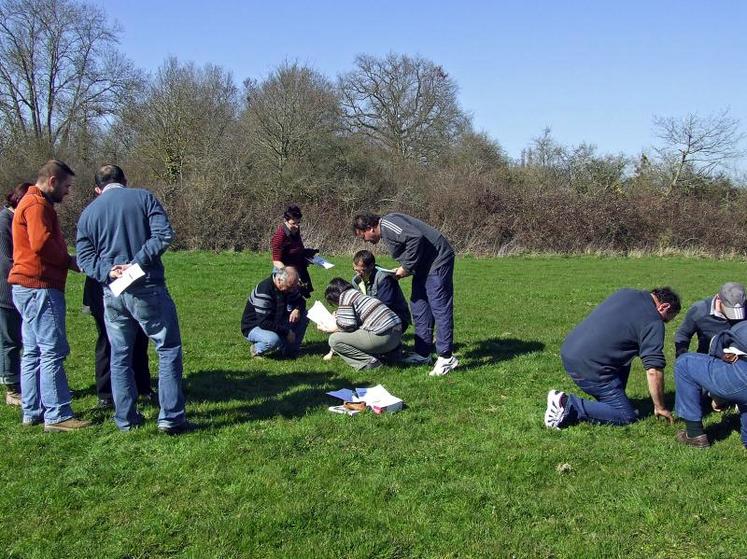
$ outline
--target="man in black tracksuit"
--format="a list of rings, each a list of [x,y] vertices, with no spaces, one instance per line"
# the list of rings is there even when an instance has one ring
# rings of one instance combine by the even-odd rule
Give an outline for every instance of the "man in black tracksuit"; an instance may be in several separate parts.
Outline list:
[[[355,216],[353,226],[356,236],[374,244],[383,239],[392,257],[401,264],[394,274],[397,280],[412,275],[411,307],[415,330],[415,353],[405,361],[421,364],[430,363],[433,346],[433,330],[435,325],[437,360],[430,376],[445,376],[459,364],[453,353],[453,287],[454,251],[446,238],[431,226],[418,219],[402,213],[390,213],[383,216],[372,214],[363,214]]]

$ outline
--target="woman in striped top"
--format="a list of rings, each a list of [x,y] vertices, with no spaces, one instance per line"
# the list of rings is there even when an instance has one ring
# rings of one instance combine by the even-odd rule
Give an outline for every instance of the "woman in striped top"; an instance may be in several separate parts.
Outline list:
[[[326,289],[325,297],[328,302],[337,307],[336,316],[336,327],[329,339],[330,348],[355,369],[359,370],[379,368],[382,362],[375,356],[391,352],[400,346],[402,331],[401,322],[398,316],[378,299],[363,294],[342,278],[333,278]]]

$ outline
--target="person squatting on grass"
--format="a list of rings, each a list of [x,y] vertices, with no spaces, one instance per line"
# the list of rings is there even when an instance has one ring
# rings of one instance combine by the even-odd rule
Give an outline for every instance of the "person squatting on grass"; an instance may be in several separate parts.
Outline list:
[[[44,422],[44,430],[50,432],[75,430],[88,427],[90,422],[75,419],[71,405],[72,398],[63,364],[65,357],[70,353],[65,324],[66,303],[64,293],[68,270],[79,271],[74,257],[69,255],[54,206],[68,194],[75,175],[72,169],[62,161],[50,160],[38,171],[36,183],[20,201],[13,218],[13,264],[7,282],[12,285],[14,303],[22,318],[23,357],[21,363],[22,424],[28,426]]]
[[[251,355],[256,357],[278,349],[282,357],[294,358],[298,356],[308,323],[305,307],[305,301],[299,290],[299,278],[295,267],[289,266],[275,269],[272,274],[257,285],[247,300],[241,323],[242,334],[251,344]]]
[[[420,220],[401,213],[391,213],[381,216],[369,213],[356,215],[353,222],[354,235],[374,245],[383,239],[392,257],[400,263],[395,273],[396,280],[412,275],[411,307],[415,333],[415,353],[405,359],[407,363],[430,364],[433,347],[433,329],[436,328],[436,348],[438,359],[429,374],[433,376],[445,375],[458,366],[458,361],[453,354],[453,287],[454,251],[446,238],[434,228]]]
[[[332,330],[327,330],[318,325],[318,329],[331,334],[329,341],[330,348],[352,367],[358,370],[376,369],[382,364],[377,356],[385,355],[397,349],[401,342],[402,328],[400,318],[381,301],[373,297],[365,295],[342,278],[333,278],[324,292],[326,300],[338,308],[335,314],[336,328]]]
[[[32,183],[23,182],[14,187],[6,196],[7,206],[0,211],[0,383],[6,387],[5,401],[7,405],[21,406],[21,397],[20,376],[22,339],[21,332],[21,317],[12,300],[12,288],[7,281],[10,270],[13,264],[12,222],[16,207]]]
[[[676,360],[674,373],[676,390],[675,409],[679,417],[685,421],[686,429],[678,431],[676,438],[679,442],[698,448],[708,448],[710,444],[703,428],[702,390],[708,391],[712,397],[737,404],[740,413],[742,442],[747,448],[747,361],[745,357],[747,353],[747,321],[742,321],[727,330],[721,332],[712,339],[709,354],[693,353],[685,353]]]
[[[646,370],[649,392],[654,405],[654,415],[673,422],[672,414],[664,404],[664,350],[665,324],[677,315],[681,308],[680,297],[667,286],[649,292],[631,289],[621,289],[602,302],[566,338],[561,349],[561,359],[568,374],[577,386],[597,400],[593,401],[555,390],[549,390],[544,421],[548,428],[560,429],[579,422],[587,422],[617,425],[627,425],[637,420],[637,411],[625,394],[632,361],[636,355],[640,357]]]
[[[166,287],[161,256],[173,240],[173,231],[165,211],[155,196],[147,190],[127,187],[127,179],[122,169],[115,165],[103,165],[95,175],[95,189],[98,195],[83,211],[78,222],[76,246],[80,265],[83,271],[104,285],[105,323],[111,346],[111,386],[115,409],[114,420],[118,428],[125,431],[141,426],[143,418],[137,409],[137,392],[132,365],[135,339],[139,328],[153,341],[159,361],[159,403],[158,430],[171,435],[180,434],[190,429],[185,412],[185,399],[182,389],[183,359],[182,344],[176,308]],[[138,264],[145,273],[117,297],[112,292],[108,284],[122,276],[129,267]]]

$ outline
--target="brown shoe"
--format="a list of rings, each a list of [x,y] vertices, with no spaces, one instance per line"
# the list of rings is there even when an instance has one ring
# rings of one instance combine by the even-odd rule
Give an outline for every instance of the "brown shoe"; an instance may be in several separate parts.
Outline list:
[[[45,424],[44,431],[47,432],[64,432],[77,430],[89,427],[92,422],[78,419],[74,417],[61,422],[53,424]]]
[[[21,395],[20,388],[16,385],[8,385],[6,390],[5,401],[7,405],[14,406],[21,406]]]
[[[709,442],[706,433],[695,437],[690,438],[685,430],[679,430],[676,435],[676,440],[681,443],[697,448],[704,449],[710,447],[710,443]]]

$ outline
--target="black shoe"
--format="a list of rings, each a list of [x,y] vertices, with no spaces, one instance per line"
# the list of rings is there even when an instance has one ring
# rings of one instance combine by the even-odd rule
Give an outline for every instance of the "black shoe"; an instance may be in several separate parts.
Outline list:
[[[113,399],[109,398],[99,398],[96,407],[99,409],[114,409],[114,404]]]
[[[186,421],[179,425],[171,427],[162,426],[158,426],[158,430],[162,433],[173,436],[184,434],[192,431],[196,429],[196,426],[192,423]]]

